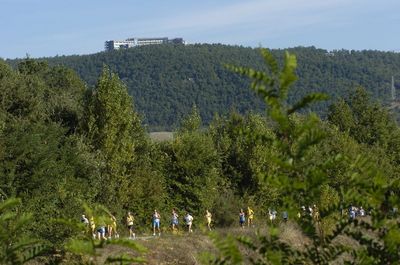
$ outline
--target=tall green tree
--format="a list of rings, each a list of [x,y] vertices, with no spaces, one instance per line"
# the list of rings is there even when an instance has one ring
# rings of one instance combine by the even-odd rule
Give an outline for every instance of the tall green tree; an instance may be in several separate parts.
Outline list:
[[[127,206],[129,203],[129,191],[134,184],[132,176],[135,162],[140,157],[138,152],[145,141],[144,129],[141,127],[139,115],[134,111],[132,99],[128,94],[126,87],[119,79],[116,74],[111,73],[109,69],[105,67],[94,90],[90,92],[87,98],[85,129],[94,149],[98,151],[102,161],[102,171],[97,181],[102,188],[102,192],[99,199],[101,201],[107,205],[121,204]]]
[[[328,120],[342,131],[346,132],[352,137],[360,143],[365,144],[373,148],[380,148],[387,152],[393,162],[399,165],[400,161],[399,150],[400,152],[400,131],[392,114],[390,114],[388,110],[378,102],[373,101],[370,94],[363,87],[359,87],[352,91],[346,99],[340,99],[331,105]]]
[[[218,194],[218,184],[220,184],[220,163],[218,155],[213,143],[211,136],[207,133],[201,130],[201,119],[196,108],[193,108],[192,113],[185,118],[179,131],[175,136],[173,141],[164,147],[169,159],[166,162],[167,171],[166,176],[168,188],[168,192],[170,196],[172,205],[181,209],[185,209],[195,214],[202,214],[206,208],[210,209],[213,205]]]
[[[54,217],[71,217],[80,213],[81,200],[91,201],[97,193],[93,178],[97,173],[98,160],[88,147],[83,136],[74,134],[79,122],[79,118],[82,114],[83,82],[76,79],[76,75],[62,68],[53,69],[44,64],[38,63],[32,60],[21,63],[18,71],[3,69],[0,85],[0,116],[3,124],[0,135],[0,190],[4,197],[18,197],[23,200],[22,211],[32,212],[33,216],[30,227],[36,236],[48,241],[60,243],[65,235],[64,230],[51,224],[49,220]],[[68,113],[76,118],[68,119],[69,115],[57,115],[62,113]],[[51,233],[57,230],[59,234]]]

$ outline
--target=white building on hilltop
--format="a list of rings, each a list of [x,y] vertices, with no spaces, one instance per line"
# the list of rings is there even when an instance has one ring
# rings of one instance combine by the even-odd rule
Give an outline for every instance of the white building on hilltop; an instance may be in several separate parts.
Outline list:
[[[162,37],[164,38],[131,38],[124,40],[120,41],[116,40],[110,40],[105,42],[105,50],[108,51],[127,48],[130,48],[138,46],[148,45],[165,44],[186,44],[186,42],[181,38],[168,39],[167,37]]]

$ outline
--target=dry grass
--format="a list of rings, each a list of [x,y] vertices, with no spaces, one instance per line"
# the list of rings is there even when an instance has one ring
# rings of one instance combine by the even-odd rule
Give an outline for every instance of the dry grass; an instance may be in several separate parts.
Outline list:
[[[163,233],[160,237],[156,236],[142,235],[135,241],[144,247],[148,250],[143,256],[146,260],[146,264],[183,264],[194,265],[201,264],[199,260],[200,255],[205,252],[212,253],[217,252],[207,232],[197,231],[191,235],[186,232],[181,232],[177,234],[173,234],[170,232]],[[310,239],[302,233],[300,227],[294,222],[283,223],[278,224],[280,232],[280,239],[300,251],[305,250],[306,246],[312,243]],[[268,236],[269,227],[264,224],[260,224],[255,228],[248,228],[242,229],[238,227],[224,228],[214,230],[223,238],[227,235],[238,236],[242,235],[254,238],[259,234]],[[101,255],[96,258],[96,264],[103,264],[108,256],[117,256],[123,254],[130,254],[137,256],[138,254],[129,249],[120,246],[108,245],[105,249],[101,250]],[[357,247],[359,246],[355,240],[345,236],[339,236],[333,243],[340,244],[352,247]],[[243,255],[248,258],[257,254],[244,247],[240,246]],[[341,255],[333,264],[343,264],[345,260],[351,260],[350,255]],[[70,263],[62,263],[65,264],[72,264]]]
[[[151,132],[150,134],[150,138],[155,141],[159,142],[164,141],[169,141],[173,139],[173,132]]]
[[[193,265],[201,264],[199,260],[200,255],[205,252],[212,253],[216,253],[216,250],[211,240],[206,232],[195,231],[195,233],[189,234],[185,232],[180,232],[179,234],[165,233],[160,236],[161,237],[155,236],[156,237],[145,235],[137,238],[136,242],[147,248],[147,252],[144,256],[146,260],[146,264],[150,265],[155,264],[165,265],[169,264],[180,265],[178,264]],[[215,230],[222,236],[229,234],[236,236],[242,235],[251,236],[249,237],[255,236],[257,231],[263,233],[266,231],[265,227],[261,229],[258,229],[224,228]],[[111,255],[130,254],[136,254],[128,249],[116,246],[108,246],[102,250],[101,256],[96,258],[96,262],[99,264],[103,264],[107,257]]]
[[[294,248],[298,250],[304,250],[305,246],[311,244],[311,240],[304,235],[301,231],[300,227],[295,223],[291,222],[287,222],[289,223],[281,224],[280,227],[280,232],[281,230],[280,236],[281,240],[290,245]]]
[[[144,246],[148,248],[148,253],[146,256],[147,264],[195,264],[200,264],[198,258],[201,253],[207,251],[214,251],[213,245],[209,237],[204,234],[196,234],[184,235],[168,235],[155,238],[141,242]]]

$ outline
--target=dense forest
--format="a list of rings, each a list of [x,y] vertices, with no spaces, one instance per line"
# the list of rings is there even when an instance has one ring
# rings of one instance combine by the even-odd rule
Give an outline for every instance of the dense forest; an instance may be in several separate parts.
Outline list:
[[[161,213],[163,225],[167,230],[172,209],[176,208],[181,217],[188,211],[196,217],[195,225],[201,227],[206,208],[213,213],[213,227],[226,227],[237,224],[239,209],[251,206],[259,217],[267,215],[269,208],[288,211],[293,221],[299,224],[304,237],[312,243],[302,251],[278,240],[279,228],[273,226],[268,234],[260,234],[258,239],[238,237],[247,249],[245,253],[256,252],[259,260],[249,260],[235,247],[235,239],[212,237],[221,254],[208,258],[209,264],[330,264],[340,256],[353,264],[397,264],[400,259],[400,223],[396,215],[400,193],[400,129],[388,111],[363,88],[352,88],[353,81],[342,76],[357,68],[361,83],[367,75],[376,95],[384,96],[383,90],[391,73],[384,71],[394,55],[390,53],[366,52],[338,52],[333,56],[316,49],[295,49],[299,59],[287,52],[248,49],[233,47],[200,45],[184,47],[149,47],[90,56],[57,58],[50,62],[55,65],[57,59],[81,67],[80,75],[87,69],[88,86],[74,71],[63,66],[50,66],[42,60],[25,59],[13,69],[4,60],[0,63],[0,264],[21,264],[36,256],[43,264],[95,264],[96,249],[114,243],[139,249],[135,242],[123,240],[93,240],[90,229],[78,222],[83,212],[100,227],[110,223],[110,216],[115,216],[122,239],[127,235],[125,218],[128,211],[134,212],[136,232],[150,232],[152,212],[156,209]],[[137,108],[136,101],[165,107],[164,91],[185,106],[169,118],[161,116],[176,108],[172,103],[153,118],[153,124],[168,125],[182,115],[172,141],[154,142],[149,139]],[[218,87],[231,93],[226,102],[231,106],[234,98],[245,105],[232,107],[227,114],[218,114],[204,122],[202,113],[212,112],[208,103],[219,93],[210,89],[179,95],[174,85],[180,77],[181,91],[191,79],[200,88]],[[326,94],[312,91],[318,87],[318,80],[331,88],[339,84],[349,91],[349,96],[333,102],[327,110],[326,120],[307,110],[313,104],[327,100]],[[348,217],[345,209],[350,205],[364,206],[368,211],[368,221]],[[240,113],[257,98],[264,109],[259,113]],[[318,215],[295,217],[303,205],[313,205]],[[221,81],[223,76],[244,86],[242,91]],[[125,256],[113,260],[128,265],[134,260]],[[357,240],[341,244],[334,240],[339,236]],[[325,74],[342,77],[331,84],[331,79],[323,81]],[[198,61],[179,60],[177,54],[191,58],[196,54]],[[311,83],[311,75],[316,81],[311,90],[299,90]],[[144,95],[134,90],[148,82]],[[166,86],[160,90],[157,82],[167,77]],[[323,66],[337,70],[329,74],[322,71]],[[305,57],[315,60],[306,69]],[[224,58],[242,58],[241,64]],[[127,92],[133,81],[133,99]],[[139,59],[141,63],[122,58],[129,56]],[[302,82],[306,70],[310,78]],[[225,69],[221,62],[233,64]],[[335,68],[339,61],[343,61],[343,66]],[[122,61],[131,66],[122,68]],[[185,103],[192,96],[196,101]],[[91,64],[78,64],[81,60]],[[167,123],[157,123],[165,118]]]
[[[173,130],[178,126],[179,122],[191,109],[194,105],[198,107],[204,123],[209,124],[216,113],[226,114],[233,110],[243,114],[253,111],[259,114],[264,109],[263,103],[248,88],[248,81],[226,69],[225,64],[250,66],[256,69],[263,69],[264,65],[258,49],[221,45],[196,44],[194,45],[164,45],[146,46],[89,55],[73,56],[60,56],[42,59],[52,65],[63,65],[74,69],[89,86],[95,85],[104,65],[109,66],[112,71],[116,73],[128,88],[129,94],[135,98],[135,106],[150,130]],[[298,61],[297,73],[299,80],[294,86],[288,102],[293,102],[308,93],[318,91],[327,93],[333,100],[339,96],[345,96],[351,87],[362,86],[375,98],[385,103],[390,99],[391,76],[400,81],[400,54],[391,52],[369,51],[354,51],[342,50],[329,52],[323,49],[298,47],[289,50],[297,55]],[[312,106],[313,110],[325,117],[330,100]],[[272,50],[271,52],[282,62],[284,50]],[[7,61],[15,66],[19,60]]]

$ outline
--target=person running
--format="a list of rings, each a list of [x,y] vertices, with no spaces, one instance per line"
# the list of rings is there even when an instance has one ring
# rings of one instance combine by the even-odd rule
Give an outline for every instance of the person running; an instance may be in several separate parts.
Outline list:
[[[302,215],[302,213],[303,212],[299,211],[297,213],[297,218],[300,219],[301,219]],[[304,207],[303,205],[302,207]],[[301,207],[301,209],[302,209],[302,208]]]
[[[84,213],[81,217],[81,223],[82,223],[86,226],[90,225],[89,224],[89,221],[87,217],[86,217]]]
[[[361,217],[364,217],[365,215],[365,211],[362,206],[361,206],[359,210],[359,213]]]
[[[310,217],[313,217],[313,208],[310,206],[308,206],[308,213]]]
[[[253,226],[254,212],[249,206],[247,209],[248,223],[248,227]]]
[[[315,203],[313,206],[313,218],[314,222],[319,222],[320,216],[318,208]]]
[[[114,215],[111,216],[112,222],[113,231],[114,235],[115,238],[119,238],[119,235],[117,229],[117,220],[115,216],[115,212]]]
[[[244,209],[240,209],[239,216],[239,223],[241,228],[243,229],[245,224],[245,214],[243,210]]]
[[[178,214],[177,214],[175,209],[173,209],[172,214],[171,223],[172,227],[172,231],[175,231],[177,229],[178,223],[178,216],[179,218]]]
[[[307,215],[307,210],[305,206],[304,205],[302,206],[301,207],[302,212],[301,210],[301,216],[304,217]]]
[[[193,216],[191,216],[188,212],[185,217],[186,224],[188,228],[188,232],[191,233],[193,232],[192,229]]]
[[[211,230],[212,215],[208,210],[207,208],[205,218],[206,218],[207,226],[210,232]]]
[[[111,216],[113,215],[110,215],[110,219],[107,223],[107,235],[108,239],[111,239],[113,234],[112,220]]]
[[[132,213],[130,212],[128,212],[128,214],[126,218],[126,222],[129,232],[129,239],[135,239],[136,235],[135,237],[134,228],[134,217]]]
[[[97,238],[100,240],[107,240],[107,239],[105,235],[106,235],[106,225],[104,224],[102,224],[98,226],[97,229]]]
[[[283,211],[282,214],[282,216],[284,223],[287,223],[288,219],[288,212],[287,211]]]
[[[271,225],[273,224],[276,218],[277,213],[276,210],[272,209],[273,210],[269,209],[268,212],[269,218]]]
[[[95,223],[94,218],[92,215],[90,218],[90,223],[89,221],[91,230],[93,238],[94,239],[96,239],[96,233],[95,229],[96,227]]]
[[[350,219],[353,219],[353,221],[356,217],[355,207],[351,206],[349,210]]]
[[[119,236],[116,229],[117,224],[116,219],[116,218],[112,213],[110,216],[110,222],[107,226],[108,236],[110,240],[114,234],[114,238],[118,238]]]
[[[156,234],[156,227],[158,231],[158,233],[159,237],[161,235],[160,228],[160,221],[161,217],[159,213],[158,214],[157,210],[154,210],[154,213],[152,218],[153,230],[153,236],[157,235]]]

